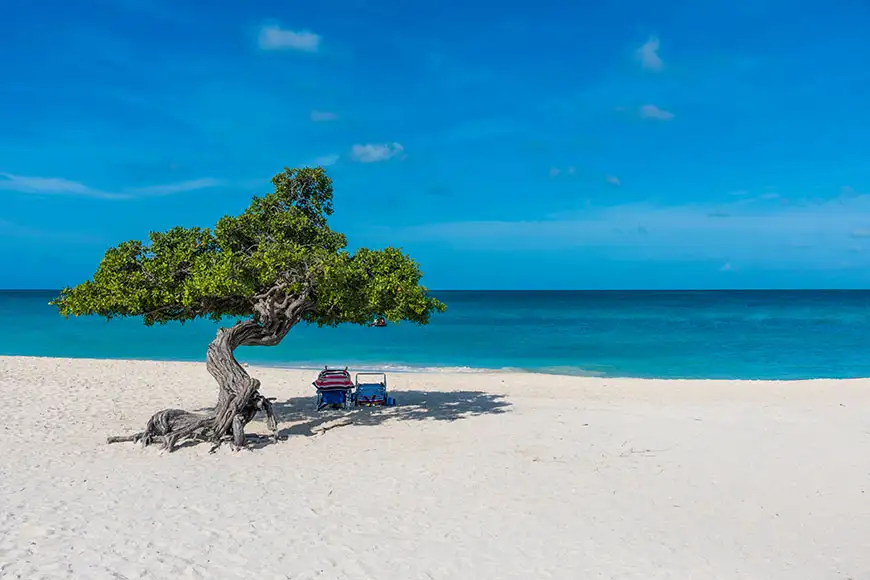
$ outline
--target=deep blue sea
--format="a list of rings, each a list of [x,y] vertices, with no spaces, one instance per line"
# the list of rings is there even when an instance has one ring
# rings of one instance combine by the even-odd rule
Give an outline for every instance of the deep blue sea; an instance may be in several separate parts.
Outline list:
[[[397,370],[421,368],[506,369],[566,374],[630,377],[776,379],[870,377],[870,291],[446,291],[433,293],[449,305],[446,313],[436,316],[426,328],[404,323],[383,328],[345,326],[333,329],[304,326],[295,327],[279,347],[241,347],[236,357],[249,363],[314,368],[325,364]],[[146,328],[139,319],[62,318],[47,303],[56,293],[43,291],[0,291],[0,354],[69,357],[118,358],[204,361],[207,346],[218,325],[205,321]]]

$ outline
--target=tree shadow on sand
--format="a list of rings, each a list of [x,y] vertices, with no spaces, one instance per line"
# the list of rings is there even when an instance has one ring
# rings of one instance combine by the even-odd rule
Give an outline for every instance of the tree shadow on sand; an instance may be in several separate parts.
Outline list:
[[[293,436],[313,436],[321,434],[331,428],[346,426],[375,426],[394,421],[455,421],[479,416],[506,413],[511,405],[504,396],[476,391],[443,392],[390,391],[390,396],[398,400],[395,407],[357,407],[347,410],[328,410],[316,411],[315,396],[295,397],[282,402],[277,401],[272,404],[279,426],[279,439],[284,440]],[[247,445],[256,448],[268,445],[270,441],[262,436],[251,435]]]
[[[272,406],[279,428],[279,442],[294,436],[315,436],[334,428],[346,426],[376,426],[392,421],[455,421],[479,416],[506,413],[511,405],[505,396],[478,391],[432,392],[411,390],[405,391],[390,390],[389,395],[397,400],[397,405],[393,407],[356,407],[346,410],[316,410],[316,395],[291,398],[285,401],[273,401]],[[274,438],[248,432],[246,438],[248,449],[258,449],[275,443]],[[196,440],[177,444],[176,449],[196,445]],[[204,413],[213,412],[213,408],[202,408],[195,412]]]

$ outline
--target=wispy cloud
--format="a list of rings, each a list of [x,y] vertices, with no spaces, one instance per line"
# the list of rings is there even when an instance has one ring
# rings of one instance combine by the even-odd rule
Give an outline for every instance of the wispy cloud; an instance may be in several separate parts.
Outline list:
[[[154,197],[170,195],[220,186],[223,182],[210,178],[205,178],[174,183],[137,188],[124,189],[118,192],[111,192],[93,188],[81,183],[60,178],[53,178],[22,176],[0,172],[0,190],[36,195],[59,195],[103,199],[128,199],[144,197]]]
[[[322,122],[335,120],[339,117],[335,113],[331,112],[312,110],[310,113],[310,119],[315,122]]]
[[[318,52],[322,39],[320,35],[314,33],[306,30],[296,31],[282,28],[276,25],[266,25],[261,28],[258,38],[259,47],[264,50],[295,50],[305,52]]]
[[[660,71],[663,67],[663,62],[658,53],[660,46],[660,42],[657,37],[651,36],[636,52],[636,56],[644,69],[655,71]]]
[[[333,165],[338,161],[340,155],[332,154],[330,155],[326,155],[315,158],[314,163],[316,165],[325,167]]]
[[[616,186],[621,186],[621,182],[619,178],[615,176],[607,176],[605,180],[606,180],[606,182]]]
[[[550,167],[549,173],[551,177],[555,177],[563,173],[562,169],[555,167]],[[570,166],[564,170],[564,173],[568,175],[575,175],[576,171],[576,167]]]
[[[669,120],[673,119],[675,115],[668,111],[662,109],[655,105],[647,104],[640,107],[640,113],[643,118],[663,120]]]
[[[736,270],[736,269],[732,264],[731,262],[726,262],[726,263],[722,265],[719,269],[720,271],[725,272],[731,272]]]
[[[352,158],[356,161],[364,163],[369,163],[383,161],[398,157],[404,158],[404,148],[400,143],[394,142],[395,143],[377,144],[357,144],[352,147],[351,152]]]
[[[81,183],[59,178],[21,176],[7,173],[0,173],[0,190],[4,190],[30,194],[53,195],[63,195],[109,199],[117,199],[130,197],[122,194],[106,192],[91,188]]]
[[[856,229],[851,232],[851,237],[863,239],[864,238],[870,238],[870,229],[862,228],[864,229]]]
[[[224,183],[219,180],[210,178],[203,178],[201,179],[191,180],[168,184],[144,187],[127,190],[121,195],[127,195],[133,197],[149,197],[164,196],[210,188],[221,186]]]
[[[719,264],[749,264],[763,262],[772,267],[806,264],[820,268],[831,267],[832,256],[845,255],[855,243],[854,237],[870,237],[870,230],[861,230],[860,216],[870,214],[870,194],[848,199],[846,206],[837,198],[788,206],[761,204],[750,205],[739,199],[731,204],[692,204],[663,206],[646,203],[626,204],[603,208],[585,207],[575,212],[526,221],[488,221],[446,222],[391,229],[391,234],[407,245],[414,242],[437,243],[456,248],[510,251],[521,248],[526,249],[573,250],[579,248],[606,248],[613,256],[635,259],[666,260],[717,260]],[[641,232],[635,224],[642,224],[646,234],[642,242],[634,236]],[[728,219],[713,215],[718,211],[728,211]],[[801,242],[806,248],[796,251],[794,242]]]

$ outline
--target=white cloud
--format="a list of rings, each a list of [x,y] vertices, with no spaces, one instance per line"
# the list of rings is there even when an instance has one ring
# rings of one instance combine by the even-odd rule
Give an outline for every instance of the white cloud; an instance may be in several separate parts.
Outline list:
[[[223,182],[210,178],[206,178],[168,184],[136,188],[130,188],[115,192],[109,192],[93,188],[81,183],[59,178],[51,178],[22,176],[0,172],[0,190],[13,191],[20,193],[39,195],[61,195],[105,199],[129,199],[143,197],[152,197],[169,195],[220,186]]]
[[[557,168],[553,167],[549,169],[549,175],[552,177],[558,176],[560,172],[561,171]]]
[[[313,161],[315,165],[324,167],[333,165],[339,160],[339,155],[332,154],[318,157]]]
[[[640,113],[642,117],[651,119],[666,120],[670,120],[674,118],[674,114],[651,104],[640,106]]]
[[[851,232],[851,236],[854,238],[870,238],[870,229],[856,229]]]
[[[404,159],[404,148],[400,143],[394,142],[395,143],[375,144],[355,144],[352,148],[351,155],[354,160],[363,163],[367,163],[383,161],[400,156]]]
[[[310,119],[315,122],[319,122],[330,121],[337,119],[337,115],[335,113],[315,110],[310,111]]]
[[[568,168],[568,174],[573,175],[574,175],[576,171],[574,167],[573,166]]]
[[[163,196],[216,187],[220,186],[224,183],[216,179],[208,178],[198,179],[168,184],[144,187],[128,190],[126,193],[132,197],[146,197]]]
[[[6,173],[0,173],[0,190],[14,191],[21,193],[48,195],[66,195],[110,199],[116,199],[130,197],[127,195],[105,192],[91,188],[81,183],[59,178],[53,178],[22,176]]]
[[[663,62],[658,53],[660,43],[658,38],[652,36],[637,50],[636,55],[641,64],[644,69],[655,71],[660,71],[663,66]]]
[[[720,267],[719,270],[723,272],[730,272],[735,270],[736,268],[729,262],[727,262]]]
[[[282,28],[276,25],[268,25],[261,28],[258,39],[259,47],[264,50],[294,50],[306,52],[318,52],[322,37],[310,31],[295,31]]]
[[[619,178],[615,176],[607,176],[606,178],[606,182],[616,186],[621,186],[621,182]]]

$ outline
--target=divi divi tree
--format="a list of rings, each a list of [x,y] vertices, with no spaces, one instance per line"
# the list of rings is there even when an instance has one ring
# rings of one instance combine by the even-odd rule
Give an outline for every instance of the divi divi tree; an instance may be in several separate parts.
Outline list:
[[[327,219],[333,212],[333,183],[323,168],[317,168],[286,169],[272,178],[274,192],[255,198],[241,215],[222,217],[212,229],[175,227],[165,232],[151,232],[148,244],[134,239],[108,249],[92,279],[65,290],[52,302],[63,316],[141,317],[147,326],[205,318],[217,321],[227,317],[237,320],[232,326],[220,328],[207,349],[207,369],[220,386],[215,412],[204,414],[175,409],[159,410],[149,421],[144,432],[129,436],[110,437],[108,441],[141,441],[145,446],[158,440],[170,451],[183,439],[209,440],[215,449],[228,438],[236,449],[245,445],[245,425],[262,411],[273,434],[277,439],[277,425],[269,399],[260,394],[260,381],[250,376],[233,355],[238,346],[276,346],[294,326],[302,322],[325,326],[366,323],[378,315],[392,322],[407,321],[425,325],[433,314],[446,308],[420,284],[421,272],[417,263],[398,249],[346,251],[346,236],[329,228]]]

